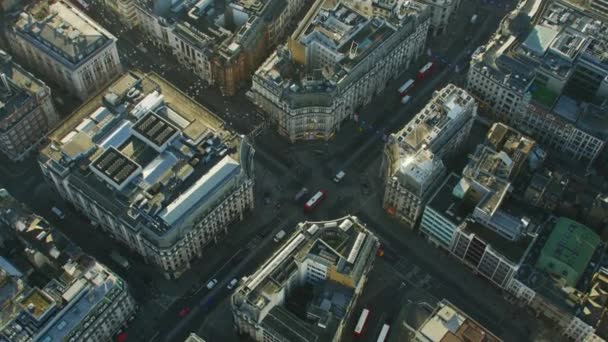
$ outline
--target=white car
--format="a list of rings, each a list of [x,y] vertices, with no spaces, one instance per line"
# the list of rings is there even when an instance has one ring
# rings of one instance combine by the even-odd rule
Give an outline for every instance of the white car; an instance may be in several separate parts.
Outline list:
[[[214,288],[218,282],[217,279],[213,279],[207,283],[206,287],[210,290]]]
[[[232,290],[237,285],[238,281],[238,279],[234,278],[228,283],[227,288],[228,290]]]

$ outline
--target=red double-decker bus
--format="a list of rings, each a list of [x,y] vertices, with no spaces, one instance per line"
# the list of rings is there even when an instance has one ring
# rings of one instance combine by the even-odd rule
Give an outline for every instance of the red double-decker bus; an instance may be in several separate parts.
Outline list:
[[[313,210],[326,196],[326,191],[324,190],[320,190],[312,196],[306,203],[304,206],[304,210],[305,212],[309,212]]]
[[[364,308],[360,316],[354,331],[354,335],[359,337],[362,333],[364,329],[367,322],[368,317],[370,313],[369,309]]]

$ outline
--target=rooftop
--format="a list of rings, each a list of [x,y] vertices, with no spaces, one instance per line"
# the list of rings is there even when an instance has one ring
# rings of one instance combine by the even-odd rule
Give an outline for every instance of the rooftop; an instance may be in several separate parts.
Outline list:
[[[530,235],[526,235],[516,241],[511,241],[506,239],[495,232],[480,224],[473,220],[467,220],[460,228],[464,232],[468,234],[473,234],[490,245],[492,249],[509,259],[514,265],[519,264],[528,249],[534,241],[534,237]]]
[[[557,277],[564,280],[565,285],[572,287],[576,285],[587,267],[600,243],[600,237],[584,225],[567,218],[561,217],[556,221],[552,232],[541,251],[536,267],[556,276]]]
[[[60,0],[56,1],[42,0],[28,7],[19,17],[14,26],[15,30],[39,46],[50,51],[54,57],[73,67],[97,52],[116,38],[68,2]]]
[[[583,267],[582,273],[577,273],[580,269],[575,270],[564,267],[567,271],[566,275],[552,273],[541,267],[537,267],[538,261],[542,258],[546,261],[556,260],[559,264],[563,263],[557,259],[548,258],[542,256],[543,251],[548,255],[556,250],[549,247],[545,250],[545,246],[557,247],[556,242],[560,242],[559,238],[572,237],[569,231],[569,225],[563,226],[571,220],[562,221],[561,225],[566,232],[560,230],[554,231],[561,218],[550,217],[540,228],[533,244],[526,254],[515,276],[516,279],[535,291],[537,295],[543,297],[547,301],[567,312],[576,313],[581,303],[584,294],[588,289],[591,279],[598,269],[603,266],[602,256],[604,248],[603,243],[593,250],[586,249],[578,251],[579,255],[586,256],[592,251],[589,261],[586,265],[578,264]],[[575,285],[568,284],[565,276],[569,276],[572,280],[576,275],[580,276]],[[575,248],[582,240],[575,240],[562,242]],[[546,244],[552,239],[551,245]],[[588,228],[582,227],[583,232]],[[574,227],[574,234],[578,230]],[[558,264],[554,263],[556,270]]]
[[[435,92],[432,98],[422,110],[402,129],[394,135],[397,141],[401,143],[406,151],[417,151],[424,147],[428,148],[436,154],[440,151],[450,137],[467,122],[467,119],[475,115],[476,107],[475,100],[464,90],[452,84],[449,84],[440,90]]]
[[[452,222],[455,226],[459,226],[474,210],[476,203],[470,197],[459,197],[460,193],[460,180],[462,179],[452,172],[440,187],[435,193],[427,206],[443,216],[448,220]]]
[[[125,285],[119,278],[108,269],[80,251],[77,247],[60,232],[8,195],[0,200],[0,221],[5,224],[30,248],[45,255],[56,268],[51,279],[44,288],[39,288],[27,283],[28,279],[22,274],[6,269],[4,264],[0,264],[0,284],[9,279],[1,277],[6,272],[13,274],[9,281],[23,284],[22,291],[12,291],[12,295],[4,298],[3,309],[0,334],[12,341],[36,340],[41,341],[60,341],[75,337],[68,335],[87,317],[96,314],[111,302]]]
[[[358,69],[367,68],[364,62],[373,51],[384,53],[390,49],[377,50],[382,44],[395,44],[389,38],[399,31],[415,32],[417,26],[429,17],[429,13],[425,5],[413,1],[397,0],[386,12],[371,14],[356,8],[351,2],[328,0],[317,2],[313,8],[291,36],[288,46],[279,47],[256,71],[256,77],[286,97],[292,108],[315,105],[322,106],[330,106],[332,98],[321,95],[338,88],[346,88],[353,80],[353,73],[358,78]],[[323,59],[317,51],[317,46],[322,46],[325,52]]]
[[[501,341],[498,337],[467,315],[455,306],[446,300],[444,300],[437,305],[435,310],[418,331],[427,341],[436,342],[497,342]]]
[[[426,149],[422,149],[413,155],[409,155],[401,149],[398,159],[395,171],[395,175],[399,180],[402,186],[404,186],[417,193],[420,192],[424,192],[434,181],[439,173],[443,172],[445,168],[441,159],[435,157],[433,153]]]
[[[42,150],[41,160],[60,173],[69,172],[71,183],[85,191],[132,225],[130,229],[143,229],[146,236],[158,244],[173,244],[180,236],[174,231],[195,211],[199,213],[214,207],[209,199],[235,185],[228,181],[242,175],[241,152],[246,140],[224,128],[223,121],[155,74],[145,75],[130,73],[121,77],[110,86],[85,103],[49,135],[51,143]]]
[[[477,64],[501,83],[506,83],[514,90],[523,93],[530,91],[534,100],[551,108],[559,94],[554,94],[539,83],[531,85],[537,73],[542,73],[565,82],[573,74],[575,66],[582,63],[595,70],[602,70],[605,75],[608,71],[608,25],[563,2],[551,1],[541,6],[539,1],[531,0],[521,3],[503,20],[502,27],[486,45],[479,48],[473,56],[473,64]]]
[[[377,247],[377,238],[362,225],[356,217],[350,216],[333,221],[300,223],[295,231],[264,265],[258,268],[255,273],[247,277],[234,295],[233,301],[239,310],[249,315],[266,329],[274,330],[294,341],[322,341],[332,337],[338,322],[344,318],[355,288],[366,271]],[[286,297],[296,289],[306,285],[299,282],[301,272],[312,272],[306,268],[311,264],[316,268],[325,268],[325,278],[315,282],[303,280],[306,284],[313,286],[313,297],[306,310],[318,319],[316,324],[301,319],[298,315],[287,308],[281,303],[284,297],[279,294],[287,292]]]

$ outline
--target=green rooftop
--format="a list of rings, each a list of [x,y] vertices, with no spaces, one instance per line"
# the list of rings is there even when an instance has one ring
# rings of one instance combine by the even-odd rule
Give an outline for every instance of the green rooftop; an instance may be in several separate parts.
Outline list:
[[[555,93],[547,88],[546,86],[537,81],[534,81],[530,88],[531,95],[533,100],[545,106],[550,107],[554,104],[559,94]]]
[[[566,218],[562,217],[557,219],[552,232],[542,249],[536,264],[536,267],[562,279],[567,286],[574,287],[577,283],[584,272],[600,242],[600,237],[589,228],[577,222]]]

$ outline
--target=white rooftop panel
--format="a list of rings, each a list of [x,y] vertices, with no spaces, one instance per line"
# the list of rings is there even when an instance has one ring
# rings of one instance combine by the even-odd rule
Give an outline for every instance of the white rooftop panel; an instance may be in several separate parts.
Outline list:
[[[76,131],[81,132],[88,133],[96,126],[95,122],[88,118],[85,118],[75,129]]]
[[[98,123],[100,122],[111,113],[110,112],[106,107],[101,106],[92,114],[89,117],[93,120]]]
[[[83,279],[79,279],[70,286],[67,290],[62,296],[62,297],[66,302],[70,302],[84,287],[86,285],[86,281]]]
[[[174,154],[170,152],[166,152],[159,155],[151,162],[144,168],[142,173],[143,179],[146,184],[151,185],[155,183],[158,179],[161,176],[168,170],[172,168],[176,164],[178,160]]]
[[[64,136],[61,140],[61,143],[64,144],[65,144],[72,140],[77,133],[76,131],[70,131],[69,133]]]
[[[131,135],[131,130],[133,123],[127,120],[123,120],[118,126],[118,127],[111,132],[98,145],[104,149],[111,147],[117,147],[124,143]]]
[[[226,178],[230,176],[234,170],[236,170],[240,164],[228,156],[226,156],[214,166],[204,175],[182,194],[160,212],[159,217],[163,219],[167,224],[172,225],[176,222],[196,204]]]

